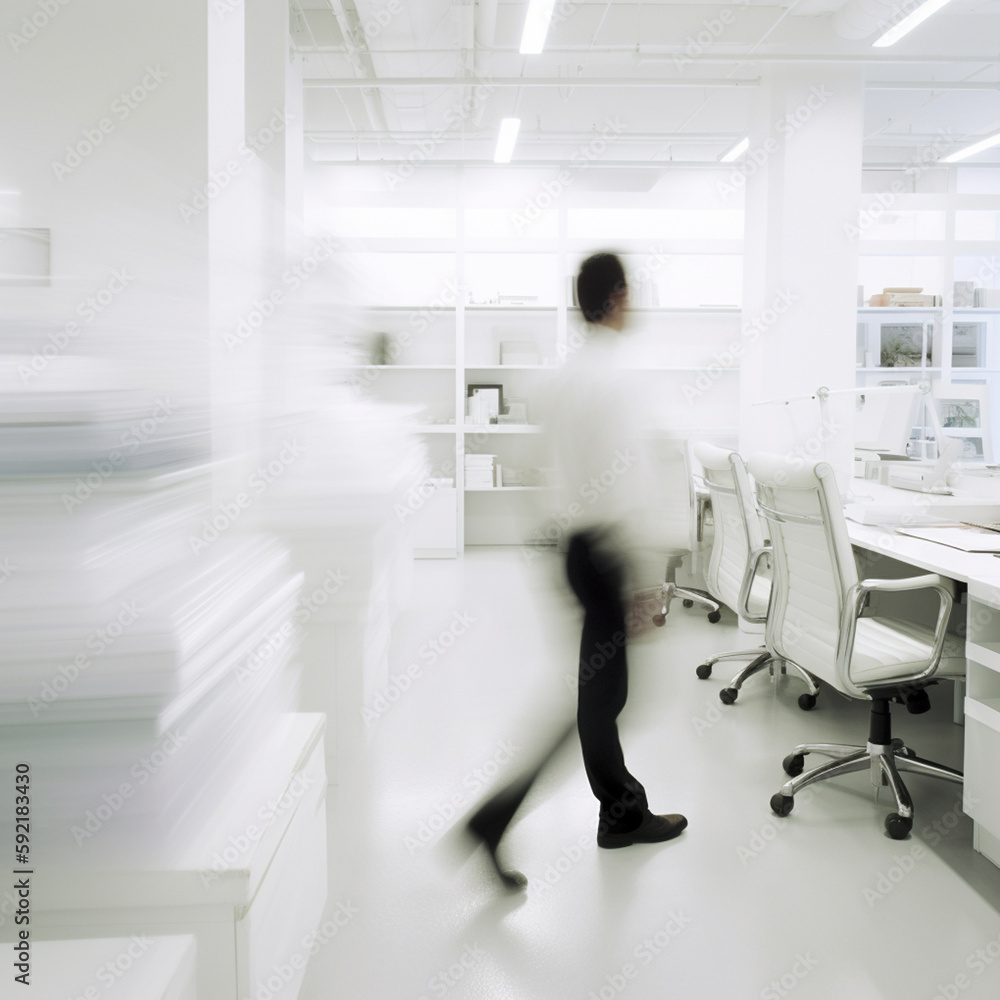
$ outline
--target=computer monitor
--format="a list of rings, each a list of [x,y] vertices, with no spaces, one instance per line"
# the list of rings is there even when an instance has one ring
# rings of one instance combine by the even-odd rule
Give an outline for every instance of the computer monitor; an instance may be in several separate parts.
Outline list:
[[[876,386],[858,389],[855,406],[854,445],[856,450],[875,453],[882,455],[906,456],[906,449],[916,422],[921,390],[918,385],[894,385],[890,386]]]

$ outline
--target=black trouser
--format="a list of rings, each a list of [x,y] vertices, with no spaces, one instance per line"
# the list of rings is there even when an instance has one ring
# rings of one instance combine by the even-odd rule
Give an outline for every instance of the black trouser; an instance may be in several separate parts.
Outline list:
[[[594,532],[581,532],[570,537],[566,560],[566,571],[571,586],[585,611],[579,661],[577,723],[586,772],[592,789],[600,804],[600,825],[609,832],[626,832],[638,826],[648,807],[644,788],[628,771],[625,764],[616,721],[626,702],[628,685],[627,675],[625,610],[622,597],[623,569],[611,552],[601,548]]]
[[[585,612],[579,663],[577,723],[586,772],[593,792],[600,804],[599,829],[608,832],[628,832],[638,826],[647,808],[645,789],[626,769],[615,721],[626,703],[627,687],[625,614],[621,596],[622,570],[618,563],[596,545],[596,535],[584,532],[570,537],[566,566],[569,581]],[[480,833],[494,848],[542,769],[572,733],[572,726],[563,731],[532,769],[487,799],[475,813]]]

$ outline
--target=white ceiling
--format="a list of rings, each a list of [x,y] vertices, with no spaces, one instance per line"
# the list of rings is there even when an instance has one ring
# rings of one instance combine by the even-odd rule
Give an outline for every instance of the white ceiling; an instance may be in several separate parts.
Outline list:
[[[956,0],[887,50],[870,46],[878,32],[858,40],[838,36],[834,17],[843,0],[801,0],[783,5],[760,0],[725,5],[708,2],[556,0],[565,15],[551,26],[542,55],[521,56],[518,51],[527,2],[456,0],[290,0],[292,37],[307,83],[305,98],[308,152],[314,159],[400,161],[437,129],[444,130],[435,146],[435,161],[491,161],[500,118],[514,113],[523,120],[515,157],[518,162],[565,162],[617,116],[628,125],[602,156],[601,163],[660,164],[670,160],[713,162],[745,132],[754,87],[776,65],[839,61],[862,68],[866,82],[865,163],[904,164],[931,147],[941,155],[1000,128],[1000,0]],[[485,100],[476,101],[467,77],[496,81]],[[1000,162],[1000,147],[965,162]],[[692,47],[709,39],[713,21],[717,35],[690,58]],[[474,101],[470,111],[461,115],[462,101]],[[635,79],[654,85],[626,86]],[[567,83],[530,84],[535,79]]]

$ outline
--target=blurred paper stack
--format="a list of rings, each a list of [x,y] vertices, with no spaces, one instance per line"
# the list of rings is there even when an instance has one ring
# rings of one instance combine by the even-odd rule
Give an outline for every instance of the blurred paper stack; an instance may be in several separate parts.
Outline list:
[[[427,473],[426,444],[405,419],[404,408],[361,399],[334,389],[322,398],[314,398],[315,409],[287,418],[272,427],[272,452],[277,452],[282,442],[295,440],[302,453],[266,494],[266,527],[290,546],[294,569],[305,573],[297,619],[303,634],[302,710],[328,714],[327,771],[331,780],[346,770],[364,749],[364,710],[388,684],[388,652],[391,627],[407,591],[413,568],[412,507],[408,502]]]
[[[208,407],[120,386],[121,378],[102,363],[64,357],[34,378],[23,378],[23,358],[0,360],[0,678],[0,763],[8,775],[19,765],[31,776],[30,865],[35,865],[32,922],[43,927],[102,924],[111,935],[136,930],[219,933],[239,942],[230,957],[198,944],[199,983],[220,983],[213,962],[229,977],[254,966],[254,953],[275,960],[289,933],[303,934],[322,910],[326,892],[322,717],[297,714],[296,613],[301,580],[280,540],[248,531],[253,496],[213,502]],[[251,906],[263,872],[275,871],[269,893],[289,927],[280,931]],[[5,843],[14,843],[11,811],[3,810],[0,828]],[[235,986],[211,993],[236,1000]]]

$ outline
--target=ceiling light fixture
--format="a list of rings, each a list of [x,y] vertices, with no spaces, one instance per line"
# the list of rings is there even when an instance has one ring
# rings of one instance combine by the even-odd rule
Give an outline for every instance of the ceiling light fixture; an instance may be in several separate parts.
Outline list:
[[[494,162],[502,164],[510,162],[521,123],[519,118],[505,118],[501,121],[494,158]]]
[[[975,143],[946,156],[938,162],[947,163],[957,162],[984,150],[1000,144],[1000,131],[992,135],[985,138]]]
[[[519,52],[523,54],[538,54],[542,52],[556,0],[530,0],[527,12]]]
[[[873,43],[873,47],[886,47],[891,45],[907,34],[947,4],[950,0],[927,0],[924,3],[886,31]]]
[[[742,139],[727,151],[720,159],[721,162],[729,163],[734,161],[746,153],[749,145],[749,136]]]

